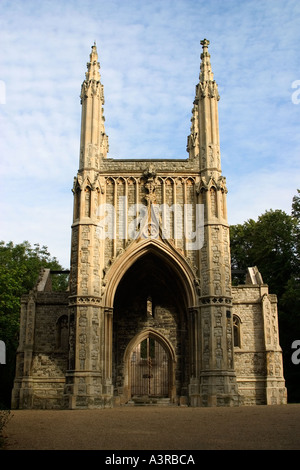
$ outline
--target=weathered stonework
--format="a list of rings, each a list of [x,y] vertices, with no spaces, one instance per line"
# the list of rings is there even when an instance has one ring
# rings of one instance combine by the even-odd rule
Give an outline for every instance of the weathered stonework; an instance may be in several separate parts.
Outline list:
[[[133,160],[116,160],[106,157],[109,150],[103,115],[104,93],[100,78],[97,50],[93,45],[81,92],[82,118],[79,169],[73,183],[74,205],[73,215],[69,291],[64,293],[51,293],[50,272],[46,270],[41,276],[35,289],[22,299],[20,337],[12,402],[14,408],[98,408],[129,404],[142,401],[195,406],[234,406],[243,404],[286,403],[286,395],[278,336],[276,296],[270,295],[255,268],[250,268],[247,285],[232,288],[226,197],[226,181],[221,171],[218,116],[218,88],[212,74],[207,40],[203,40],[200,73],[192,112],[191,131],[187,141],[188,158],[180,160],[157,159]]]
[[[233,288],[233,315],[238,319],[240,332],[239,344],[235,348],[235,366],[238,379],[239,389],[244,396],[244,404],[269,404],[286,403],[286,391],[283,377],[282,354],[279,344],[278,331],[277,299],[275,295],[268,294],[268,286],[262,283],[262,279],[254,280],[255,284],[250,284],[252,278],[248,276],[249,284]]]

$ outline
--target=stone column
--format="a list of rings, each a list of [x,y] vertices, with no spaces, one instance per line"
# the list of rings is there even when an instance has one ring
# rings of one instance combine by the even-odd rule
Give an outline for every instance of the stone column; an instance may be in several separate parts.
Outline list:
[[[68,403],[68,407],[72,409],[81,408],[100,408],[112,406],[113,389],[111,385],[111,367],[112,361],[111,354],[112,314],[99,306],[99,299],[90,297],[86,297],[81,299],[77,299],[76,310],[76,316],[74,340],[74,369],[67,372],[65,392],[66,399]]]
[[[12,407],[17,408],[18,406],[21,410],[23,408],[31,409],[33,406],[33,385],[31,373],[32,369],[32,360],[34,345],[35,316],[36,306],[36,295],[34,291],[31,291],[28,296],[27,302],[22,301],[21,306],[21,330],[20,344],[17,353],[17,374],[20,373],[20,377],[16,377],[14,389],[12,396]]]
[[[201,42],[203,49],[201,60],[199,83],[196,88],[191,132],[193,136],[197,136],[196,142],[199,147],[199,181],[197,192],[205,206],[204,227],[204,244],[200,251],[197,261],[200,284],[200,310],[199,317],[200,341],[199,359],[197,364],[201,364],[198,385],[196,379],[192,378],[190,388],[191,401],[194,406],[205,406],[234,405],[239,403],[233,359],[233,339],[231,281],[230,250],[229,243],[229,229],[226,212],[226,184],[221,172],[218,115],[218,102],[220,98],[217,85],[213,78],[208,50],[209,41],[205,39]],[[190,146],[190,158],[195,158],[194,151]]]
[[[104,241],[99,239],[97,233],[98,217],[96,204],[100,201],[103,189],[101,186],[100,161],[107,157],[108,147],[108,140],[105,133],[103,109],[104,100],[103,87],[100,80],[99,64],[96,44],[92,48],[85,78],[81,88],[81,102],[82,106],[79,168],[73,189],[75,199],[71,249],[70,292],[69,302],[70,308],[70,341],[69,362],[70,368],[66,375],[65,397],[68,408],[93,408],[111,406],[112,401],[111,376],[109,365],[112,359],[109,353],[111,346],[111,316],[107,316],[101,304],[101,285],[104,266]]]
[[[264,334],[264,342],[266,354],[266,404],[270,405],[285,404],[287,403],[287,391],[285,386],[285,382],[283,374],[282,351],[279,342],[278,324],[277,303],[276,295],[268,295],[268,287],[265,285],[261,285],[260,288],[262,295],[262,310]]]

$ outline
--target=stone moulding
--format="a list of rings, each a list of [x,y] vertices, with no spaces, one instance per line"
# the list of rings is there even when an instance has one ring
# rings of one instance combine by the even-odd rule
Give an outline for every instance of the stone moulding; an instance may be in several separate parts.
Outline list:
[[[90,296],[86,295],[88,296],[70,296],[69,299],[69,306],[82,305],[101,305],[101,297]]]

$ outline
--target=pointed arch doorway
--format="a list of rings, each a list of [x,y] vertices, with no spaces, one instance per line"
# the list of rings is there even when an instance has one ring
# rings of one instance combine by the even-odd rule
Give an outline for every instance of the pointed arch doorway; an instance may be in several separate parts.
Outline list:
[[[124,387],[127,400],[135,402],[141,402],[145,403],[163,399],[173,404],[176,396],[175,376],[176,366],[176,356],[174,348],[166,337],[152,328],[147,328],[136,335],[128,344],[124,354],[125,374]]]
[[[171,403],[177,403],[180,397],[187,397],[191,366],[189,308],[190,304],[193,300],[193,291],[190,287],[191,279],[181,267],[181,264],[186,267],[184,260],[177,261],[153,242],[134,252],[134,258],[126,252],[114,271],[116,278],[111,273],[106,294],[106,299],[113,303],[112,334],[112,383],[114,387],[115,403],[125,404],[129,402],[132,396],[142,396],[168,398]],[[127,263],[124,261],[127,254]]]
[[[132,399],[145,397],[152,398],[165,398],[169,397],[170,385],[170,358],[167,349],[156,339],[153,336],[149,335],[145,338],[134,347],[130,355],[130,362],[129,366],[130,392]]]

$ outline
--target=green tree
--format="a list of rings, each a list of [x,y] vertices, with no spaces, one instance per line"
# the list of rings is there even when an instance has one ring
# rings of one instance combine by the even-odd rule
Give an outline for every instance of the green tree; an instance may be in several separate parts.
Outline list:
[[[264,282],[268,284],[271,293],[277,294],[278,300],[279,323],[280,331],[280,342],[283,350],[284,368],[288,391],[290,401],[300,401],[299,381],[300,377],[300,367],[291,363],[291,344],[296,339],[300,339],[300,287],[299,283],[300,265],[299,255],[300,241],[300,190],[293,199],[291,216],[280,210],[268,210],[255,221],[251,219],[242,224],[235,225],[230,227],[231,248],[233,275],[233,280],[235,284],[244,282],[247,266],[257,266],[262,275]]]
[[[64,270],[55,257],[51,257],[47,247],[36,244],[32,247],[28,241],[15,245],[11,242],[6,243],[2,240],[0,243],[0,339],[6,343],[6,365],[0,365],[0,403],[9,404],[11,387],[13,382],[15,366],[15,354],[18,344],[20,305],[20,300],[22,295],[30,291],[34,286],[38,278],[41,268],[48,268],[58,271]],[[60,275],[53,278],[52,286],[54,290],[66,290],[67,284],[66,275]]]
[[[300,191],[298,188],[297,192],[298,194],[293,197],[292,208],[292,216],[297,219],[299,225],[300,221]]]
[[[287,281],[292,275],[296,273],[298,263],[296,259],[295,238],[296,223],[293,217],[280,210],[269,210],[260,216],[256,222],[251,219],[244,223],[230,227],[232,265],[233,269],[240,271],[246,271],[247,267],[252,266],[257,266],[262,275],[264,281],[268,283],[271,289],[279,296],[283,295]],[[238,281],[242,280],[239,276]]]
[[[253,257],[252,251],[254,242],[254,232],[256,223],[253,219],[249,219],[248,221],[243,224],[234,225],[230,227],[231,258],[233,274],[233,284],[237,285],[244,282],[245,278],[245,274],[248,267],[253,265],[252,261]]]

